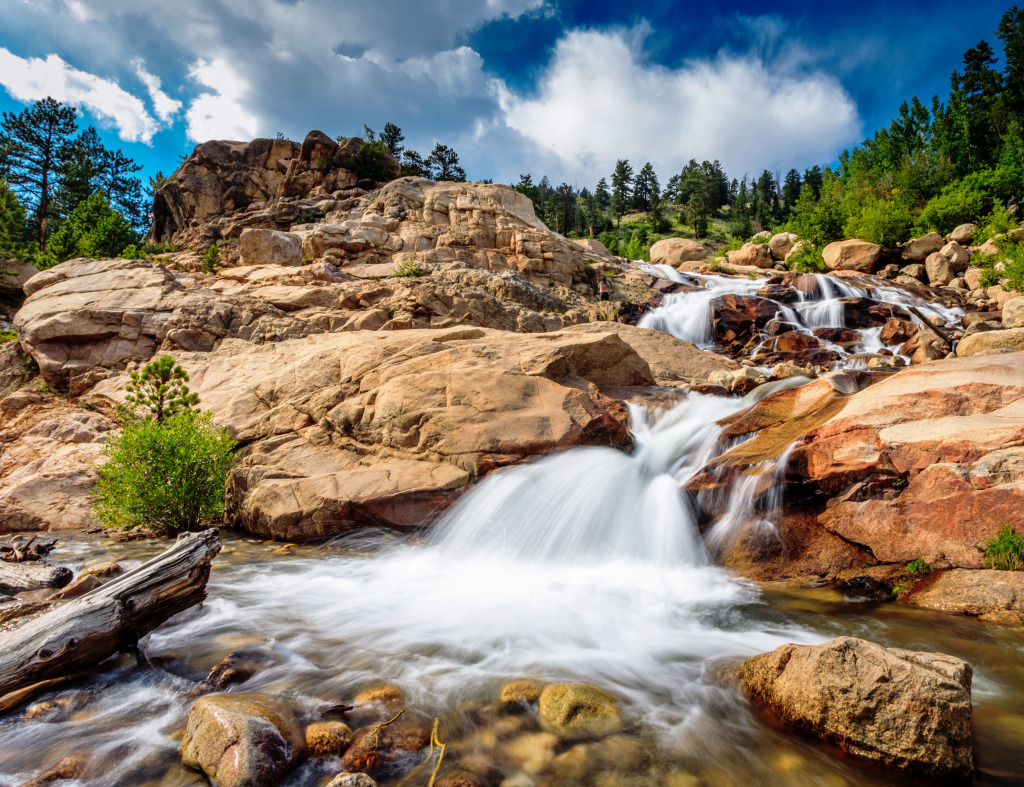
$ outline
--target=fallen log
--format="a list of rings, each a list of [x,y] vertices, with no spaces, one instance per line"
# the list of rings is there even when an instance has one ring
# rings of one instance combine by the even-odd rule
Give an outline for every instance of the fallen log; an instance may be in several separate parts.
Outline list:
[[[137,646],[138,640],[174,615],[205,600],[211,562],[222,547],[215,528],[206,531],[181,535],[172,547],[146,563],[75,600],[67,602],[9,632],[0,635],[0,697],[18,689],[95,665],[118,652],[130,651]]]
[[[0,591],[15,593],[46,588],[60,588],[65,586],[72,580],[73,572],[65,566],[50,566],[33,563],[20,563],[0,561]]]

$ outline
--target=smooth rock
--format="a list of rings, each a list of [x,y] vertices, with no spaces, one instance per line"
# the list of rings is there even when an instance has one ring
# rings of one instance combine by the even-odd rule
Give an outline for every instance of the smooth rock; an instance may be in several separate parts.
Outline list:
[[[901,255],[904,260],[921,261],[925,260],[930,254],[940,251],[946,243],[943,238],[938,232],[931,232],[919,238],[915,238],[907,242],[902,249]]]
[[[737,670],[744,690],[752,698],[772,709],[789,725],[840,746],[854,754],[908,771],[935,776],[966,776],[973,772],[973,755],[971,693],[972,668],[968,663],[947,655],[887,648],[859,639],[842,637],[817,646],[786,645],[748,660]]]
[[[194,703],[189,712],[188,722],[181,746],[182,761],[186,766],[202,770],[217,787],[271,787],[279,783],[290,769],[305,752],[305,739],[291,708],[281,700],[250,694],[218,694],[200,698]]]
[[[1002,311],[1002,325],[1006,328],[1019,328],[1024,327],[1024,297],[1016,297],[1003,304]]]
[[[995,622],[1024,623],[1024,572],[1016,571],[955,569],[931,574],[916,584],[901,600],[912,605],[944,612],[975,616]]]
[[[769,269],[773,267],[774,261],[766,246],[747,242],[738,250],[731,250],[726,253],[727,260],[729,265],[744,266],[752,266],[761,269]]]
[[[704,260],[707,255],[707,249],[701,244],[693,240],[682,238],[667,238],[655,242],[650,249],[651,264],[664,264],[676,268],[683,262]]]
[[[947,236],[947,240],[958,243],[963,246],[968,246],[973,242],[974,238],[977,234],[978,230],[977,226],[971,223],[966,223],[958,226]]]
[[[792,233],[784,232],[775,234],[769,241],[768,246],[769,251],[773,259],[778,260],[785,260],[796,244],[800,240],[798,235]]]
[[[850,270],[868,274],[873,273],[881,255],[881,246],[862,240],[853,239],[830,243],[822,251],[823,258],[828,268],[833,271]]]
[[[932,287],[944,286],[950,282],[955,278],[956,272],[951,261],[944,256],[939,252],[929,254],[925,261],[925,266],[928,282]]]
[[[302,264],[302,242],[298,234],[265,229],[244,229],[240,239],[242,265],[268,265],[297,266]]]
[[[307,749],[312,756],[320,757],[339,756],[346,750],[353,740],[353,733],[348,725],[339,721],[321,721],[307,725],[304,732],[304,736]]]
[[[554,724],[567,727],[601,731],[606,733],[618,730],[621,725],[620,715],[616,701],[604,691],[582,683],[551,684],[545,688],[539,698],[538,706],[541,719]]]
[[[994,330],[977,333],[965,337],[958,343],[956,353],[958,357],[968,357],[996,351],[1017,352],[1024,350],[1024,327]]]

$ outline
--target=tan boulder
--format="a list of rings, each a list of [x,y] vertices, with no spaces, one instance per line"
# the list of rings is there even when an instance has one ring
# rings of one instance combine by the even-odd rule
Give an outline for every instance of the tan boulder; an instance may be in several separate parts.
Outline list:
[[[652,264],[664,264],[676,268],[683,262],[697,261],[704,260],[707,255],[707,250],[701,243],[685,238],[667,238],[658,241],[651,246],[650,257]]]
[[[983,272],[983,268],[973,267],[967,269],[964,275],[964,278],[967,288],[971,290],[976,290],[980,288],[981,284],[981,279]]]
[[[784,232],[775,234],[769,241],[768,248],[771,255],[775,260],[785,260],[800,239],[797,235],[793,233]]]
[[[615,258],[607,248],[601,241],[591,238],[579,239],[574,242],[604,259],[614,260]]]
[[[950,282],[955,278],[956,272],[951,261],[939,252],[936,252],[928,255],[925,262],[925,267],[928,283],[932,286],[944,286]]]
[[[1024,350],[1024,327],[985,331],[965,336],[957,345],[957,356],[962,358],[1000,351],[1014,353]]]
[[[938,253],[948,259],[955,272],[961,273],[967,269],[970,261],[970,253],[965,248],[955,241],[949,241]]]
[[[1004,303],[1002,310],[1002,324],[1004,328],[1017,328],[1024,327],[1024,297],[1016,297]]]
[[[297,234],[265,229],[252,229],[246,228],[241,235],[240,242],[242,265],[264,265],[297,266],[302,263],[302,241]]]
[[[4,260],[0,259],[0,293],[11,290],[21,291],[28,280],[39,273],[39,269],[32,265],[19,259],[10,259]]]
[[[743,689],[753,699],[769,708],[790,726],[837,745],[858,756],[919,774],[966,777],[973,772],[971,685],[973,670],[968,663],[948,655],[888,648],[855,638],[841,637],[817,646],[784,645],[771,652],[750,658],[737,670]]]
[[[822,251],[823,258],[828,268],[833,271],[844,270],[850,270],[868,274],[873,273],[881,254],[881,247],[877,245],[866,241],[853,239],[830,243]]]
[[[940,251],[946,243],[943,238],[938,232],[931,232],[919,238],[915,238],[907,242],[902,248],[901,255],[904,260],[917,261],[923,261],[931,254]]]
[[[973,241],[978,232],[977,226],[971,223],[967,223],[957,226],[947,237],[947,241],[955,242],[963,246],[969,246]]]
[[[996,570],[975,570],[955,569],[934,573],[918,583],[901,599],[912,605],[944,612],[976,616],[996,622],[1024,623],[1024,572]]]
[[[785,255],[784,261],[788,264],[792,262],[795,256],[799,254],[802,250],[808,246],[808,242],[804,240],[797,240],[793,245],[789,252]]]
[[[541,693],[538,702],[539,715],[542,720],[558,726],[597,731],[605,734],[619,730],[621,723],[620,714],[616,701],[604,691],[582,683],[549,684]]]
[[[290,769],[305,752],[305,739],[290,707],[279,700],[252,694],[218,694],[200,698],[192,705],[181,746],[182,762],[187,766],[203,771],[217,787],[271,787],[279,783]]]
[[[727,251],[726,255],[729,265],[750,266],[760,269],[768,269],[773,267],[774,261],[766,246],[747,242],[738,250]]]

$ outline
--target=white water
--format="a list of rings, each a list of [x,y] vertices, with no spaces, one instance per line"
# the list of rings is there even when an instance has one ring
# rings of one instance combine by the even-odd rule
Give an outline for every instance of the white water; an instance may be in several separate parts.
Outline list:
[[[715,346],[713,331],[711,302],[716,298],[730,294],[744,296],[753,295],[765,285],[766,278],[750,279],[691,273],[683,274],[670,266],[643,264],[642,270],[660,278],[702,288],[697,291],[665,295],[659,307],[640,317],[637,326],[662,331],[691,342],[705,350],[713,350]],[[869,289],[857,286],[840,278],[819,274],[812,274],[815,286],[811,292],[798,291],[799,301],[791,305],[780,304],[781,310],[777,319],[789,329],[812,335],[815,328],[847,328],[842,297],[861,297],[904,308],[914,306],[926,317],[937,317],[948,323],[956,323],[963,315],[963,309],[925,301],[898,287],[881,283]],[[861,340],[856,354],[824,340],[822,346],[838,352],[843,360],[839,365],[854,368],[864,367],[868,357],[886,347],[880,338],[881,328],[857,329]],[[924,324],[917,316],[907,314],[912,322]]]

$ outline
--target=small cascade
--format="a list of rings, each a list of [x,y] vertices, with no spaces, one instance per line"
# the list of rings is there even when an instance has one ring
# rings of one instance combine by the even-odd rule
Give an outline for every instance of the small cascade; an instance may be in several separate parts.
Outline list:
[[[697,515],[681,487],[714,456],[720,432],[715,421],[744,407],[741,401],[693,394],[654,420],[642,408],[630,405],[636,448],[632,456],[609,448],[578,448],[491,474],[455,505],[435,527],[435,542],[444,551],[468,555],[497,553],[509,559],[569,563],[633,560],[666,567],[703,565],[706,561],[697,526]]]
[[[641,317],[637,326],[662,331],[691,342],[706,350],[716,351],[713,300],[728,295],[765,298],[776,305],[778,313],[766,327],[767,332],[753,348],[747,348],[746,356],[755,360],[770,351],[776,335],[791,331],[813,337],[812,345],[828,352],[836,360],[826,365],[832,368],[865,368],[872,357],[899,357],[894,363],[906,363],[910,359],[899,355],[899,343],[889,346],[881,338],[882,326],[860,327],[847,323],[847,298],[859,298],[893,307],[898,315],[921,326],[924,322],[909,310],[912,306],[926,318],[939,318],[946,323],[955,323],[963,316],[963,309],[927,301],[898,286],[879,283],[869,288],[840,278],[821,274],[802,274],[797,286],[785,288],[789,291],[789,302],[785,303],[772,299],[769,294],[758,294],[767,284],[766,279],[735,278],[710,274],[682,273],[666,265],[641,265],[642,269],[650,275],[688,286],[688,291],[666,294],[659,306]],[[855,331],[855,344],[844,338],[841,342],[833,336],[839,331]]]

